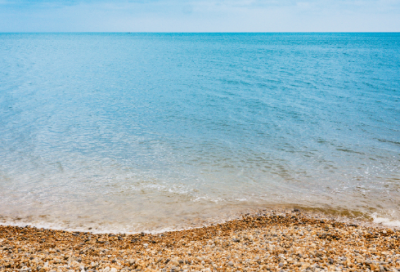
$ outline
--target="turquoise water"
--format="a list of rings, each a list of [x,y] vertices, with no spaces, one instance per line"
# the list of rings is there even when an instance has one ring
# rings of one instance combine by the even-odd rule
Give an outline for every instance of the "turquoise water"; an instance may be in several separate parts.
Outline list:
[[[282,205],[293,205],[330,210],[361,212],[387,223],[400,225],[400,34],[144,34],[4,34],[0,35],[0,222],[8,224],[26,224],[68,229],[90,229],[94,231],[134,231],[171,229],[224,220],[244,210]]]

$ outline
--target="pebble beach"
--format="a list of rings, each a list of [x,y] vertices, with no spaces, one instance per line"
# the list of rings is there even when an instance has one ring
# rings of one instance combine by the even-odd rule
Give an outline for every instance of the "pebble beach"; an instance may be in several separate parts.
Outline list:
[[[32,227],[0,226],[0,271],[101,271],[105,272],[128,271],[340,271],[400,271],[400,230],[374,225],[362,224],[318,217],[303,213],[299,210],[281,212],[262,212],[251,215],[244,215],[240,218],[223,223],[199,228],[153,234],[146,233],[130,234],[99,234],[34,228]]]

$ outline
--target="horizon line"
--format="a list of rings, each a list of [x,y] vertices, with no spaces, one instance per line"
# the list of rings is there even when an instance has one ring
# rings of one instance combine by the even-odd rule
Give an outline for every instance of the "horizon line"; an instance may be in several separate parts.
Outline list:
[[[277,34],[281,33],[290,34],[310,34],[314,33],[318,34],[329,33],[335,33],[339,34],[341,33],[345,34],[350,33],[368,34],[391,33],[400,33],[400,31],[270,31],[266,32],[254,31],[243,32],[243,31],[238,32],[232,31],[178,31],[0,31],[0,34],[47,34],[62,34],[79,33],[83,34],[96,33],[114,33],[137,34]]]

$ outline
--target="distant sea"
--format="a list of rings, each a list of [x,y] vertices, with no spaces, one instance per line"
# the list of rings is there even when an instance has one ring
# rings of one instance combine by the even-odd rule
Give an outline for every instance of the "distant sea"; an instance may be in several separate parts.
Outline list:
[[[350,33],[182,34],[140,33],[24,34],[2,33],[0,37],[0,223],[77,230],[124,232],[157,231],[183,228],[226,220],[241,212],[278,207],[301,207],[312,210],[372,218],[377,222],[400,226],[400,33]]]

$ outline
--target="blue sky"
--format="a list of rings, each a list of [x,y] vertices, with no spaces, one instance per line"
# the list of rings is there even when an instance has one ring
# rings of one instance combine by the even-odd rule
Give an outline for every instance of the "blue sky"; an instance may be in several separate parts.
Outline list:
[[[0,0],[0,32],[101,32],[127,32],[252,32],[343,31],[347,32],[358,31],[400,31],[400,0],[228,0],[107,0],[29,0]]]

